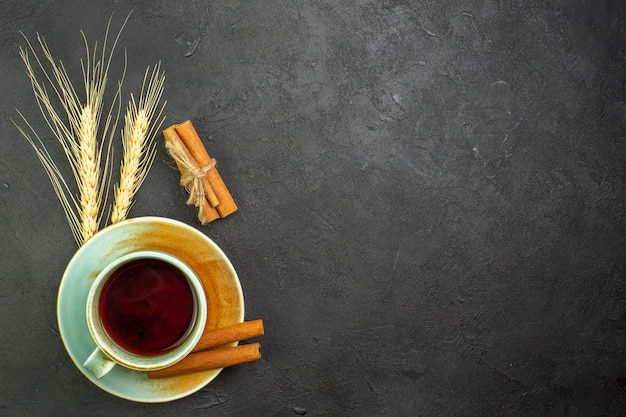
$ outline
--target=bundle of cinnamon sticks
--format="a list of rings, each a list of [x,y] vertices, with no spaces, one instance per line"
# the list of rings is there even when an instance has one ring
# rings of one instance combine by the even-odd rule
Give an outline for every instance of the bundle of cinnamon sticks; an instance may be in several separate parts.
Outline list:
[[[173,125],[167,128],[163,132],[166,148],[175,161],[181,174],[181,184],[187,188],[190,194],[187,204],[194,205],[199,209],[198,218],[203,225],[219,218],[224,218],[237,210],[237,206],[220,175],[216,167],[216,160],[210,157],[191,121],[188,120],[182,123]]]
[[[261,357],[259,343],[253,343],[228,347],[222,347],[227,343],[244,340],[263,335],[264,331],[262,320],[258,319],[237,324],[218,329],[205,331],[192,353],[177,363],[164,369],[146,372],[149,378],[163,378],[227,367],[254,361]]]

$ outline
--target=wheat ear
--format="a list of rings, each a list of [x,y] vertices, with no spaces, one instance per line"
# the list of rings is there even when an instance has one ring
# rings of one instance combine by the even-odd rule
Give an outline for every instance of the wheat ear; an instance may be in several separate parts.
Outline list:
[[[99,128],[103,112],[103,98],[107,80],[108,71],[115,46],[128,19],[127,16],[109,52],[107,49],[107,40],[111,19],[107,27],[105,38],[101,52],[101,57],[97,57],[97,43],[91,52],[85,36],[81,31],[85,45],[87,62],[81,61],[86,99],[82,103],[62,63],[54,60],[49,48],[42,37],[38,35],[37,39],[45,60],[39,58],[33,46],[24,35],[28,48],[20,48],[20,55],[25,65],[38,106],[46,122],[64,151],[75,179],[78,191],[78,199],[73,195],[61,172],[53,160],[40,137],[22,114],[18,112],[34,137],[18,126],[18,130],[28,141],[35,150],[50,179],[58,198],[61,203],[76,242],[81,245],[98,231],[101,218],[100,211],[108,184],[105,180],[110,152],[110,145],[107,149],[103,170],[102,163],[104,145],[107,135],[113,135],[119,114],[113,115],[114,104],[119,101],[121,86],[115,95],[114,103],[109,109],[104,127],[99,134]],[[55,96],[63,112],[58,112],[52,102]],[[39,81],[36,72],[37,67],[43,75],[44,81]],[[34,56],[36,65],[31,64],[29,52]],[[47,85],[53,90],[52,96],[47,89]],[[48,64],[49,70],[44,63]]]
[[[116,223],[125,219],[132,205],[133,199],[144,180],[154,160],[156,150],[154,138],[157,131],[163,123],[162,113],[165,103],[159,107],[159,103],[161,99],[165,77],[157,64],[151,72],[149,67],[145,73],[140,97],[138,104],[132,94],[125,115],[122,136],[123,158],[121,162],[119,183],[114,187],[114,201],[111,214],[111,223]]]

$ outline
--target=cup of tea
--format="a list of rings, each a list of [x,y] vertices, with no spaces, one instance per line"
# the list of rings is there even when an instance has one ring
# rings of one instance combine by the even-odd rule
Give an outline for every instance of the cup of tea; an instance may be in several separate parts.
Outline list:
[[[178,362],[190,353],[202,335],[207,317],[207,303],[202,283],[193,270],[173,255],[161,251],[143,250],[126,254],[108,265],[98,274],[88,293],[86,307],[87,326],[97,347],[82,365],[100,379],[117,365],[139,371],[148,371],[162,369]]]

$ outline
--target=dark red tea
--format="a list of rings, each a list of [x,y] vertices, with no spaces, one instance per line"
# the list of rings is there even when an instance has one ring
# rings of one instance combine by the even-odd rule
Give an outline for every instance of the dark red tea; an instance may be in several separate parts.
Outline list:
[[[166,262],[156,259],[140,259],[129,262],[117,269],[107,281],[101,292],[99,302],[99,313],[104,327],[112,340],[124,349],[135,354],[150,356],[161,354],[176,347],[183,341],[191,326],[194,315],[194,297],[192,289],[184,274],[176,267]]]

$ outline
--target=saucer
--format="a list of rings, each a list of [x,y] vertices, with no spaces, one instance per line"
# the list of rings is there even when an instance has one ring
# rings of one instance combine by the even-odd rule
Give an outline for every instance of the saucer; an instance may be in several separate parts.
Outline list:
[[[131,219],[106,227],[81,246],[68,263],[60,284],[57,302],[57,317],[61,338],[70,357],[78,369],[93,383],[105,391],[124,399],[146,403],[166,402],[182,398],[199,390],[208,384],[220,373],[219,369],[159,379],[149,379],[145,373],[117,366],[101,379],[97,379],[82,365],[96,347],[87,327],[86,314],[86,301],[89,290],[96,277],[105,266],[119,257],[138,250],[160,250],[176,256],[194,270],[203,283],[208,306],[208,313],[205,329],[212,329],[242,322],[244,318],[244,301],[240,282],[232,265],[221,249],[208,237],[193,227],[171,219],[156,217],[141,217]]]

